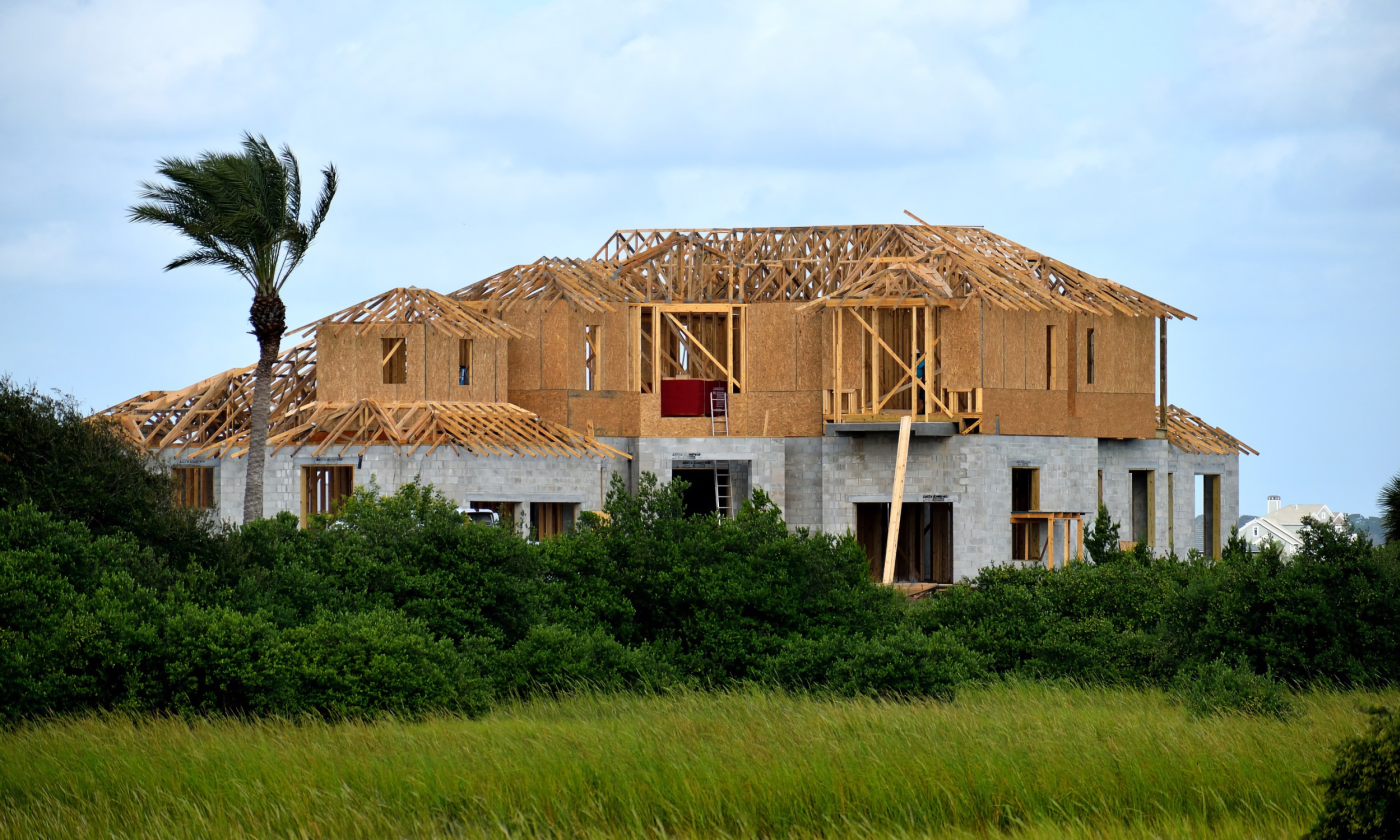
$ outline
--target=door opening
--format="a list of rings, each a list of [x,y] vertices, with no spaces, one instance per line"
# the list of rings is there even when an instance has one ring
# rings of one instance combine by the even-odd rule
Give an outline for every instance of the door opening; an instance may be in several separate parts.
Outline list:
[[[894,583],[953,583],[953,505],[949,502],[909,502],[902,506],[895,559]],[[884,580],[884,560],[888,536],[889,503],[856,503],[856,537],[865,550],[873,581]]]

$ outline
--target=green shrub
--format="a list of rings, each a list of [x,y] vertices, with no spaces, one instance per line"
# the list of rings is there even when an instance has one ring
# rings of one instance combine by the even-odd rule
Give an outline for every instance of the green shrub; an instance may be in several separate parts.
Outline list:
[[[33,387],[18,386],[8,376],[0,376],[0,509],[29,503],[64,520],[81,521],[97,534],[130,533],[143,544],[177,560],[204,552],[210,521],[200,512],[175,506],[175,486],[167,470],[120,431],[112,420],[86,417],[72,396],[46,396]]]
[[[1292,707],[1287,690],[1270,676],[1257,674],[1245,667],[1218,660],[1213,662],[1191,664],[1177,674],[1172,683],[1174,694],[1192,713],[1201,716],[1233,712],[1249,715],[1268,716],[1284,719],[1291,715]]]
[[[789,688],[823,691],[852,696],[857,695],[952,698],[958,686],[985,675],[985,659],[969,649],[950,634],[941,632],[926,635],[912,627],[906,626],[873,638],[847,634],[835,634],[816,639],[793,637],[757,672],[760,679]]]
[[[664,656],[659,656],[654,648],[627,648],[601,627],[583,633],[557,624],[532,628],[526,637],[501,656],[496,669],[497,687],[520,697],[536,692],[558,693],[585,689],[611,691],[623,689],[658,689],[676,684],[677,676]]]
[[[268,653],[267,671],[271,689],[255,699],[254,711],[279,713],[316,712],[336,717],[372,715],[384,711],[410,715],[436,709],[482,713],[489,705],[492,693],[489,677],[482,670],[489,658],[489,645],[477,639],[465,640],[461,652],[451,640],[436,639],[423,622],[392,611],[382,610],[365,613],[322,617],[312,623],[284,631]]]
[[[1363,736],[1344,740],[1337,746],[1335,763],[1329,776],[1324,779],[1323,810],[1317,822],[1306,836],[1306,840],[1392,840],[1400,836],[1400,713],[1387,709],[1375,709],[1369,731]]]

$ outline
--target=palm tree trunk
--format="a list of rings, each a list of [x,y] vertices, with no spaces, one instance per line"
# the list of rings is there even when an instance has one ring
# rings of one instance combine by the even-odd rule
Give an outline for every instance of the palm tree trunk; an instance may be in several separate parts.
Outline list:
[[[281,334],[285,329],[285,306],[276,294],[267,296],[255,296],[250,312],[250,319],[260,346],[260,354],[255,374],[246,477],[243,519],[245,524],[261,518],[264,512],[264,479],[273,372],[273,367],[279,355]]]

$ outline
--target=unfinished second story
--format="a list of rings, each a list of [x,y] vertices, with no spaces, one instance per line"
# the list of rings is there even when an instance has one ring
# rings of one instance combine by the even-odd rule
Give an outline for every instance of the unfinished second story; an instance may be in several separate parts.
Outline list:
[[[916,421],[954,423],[959,432],[1116,438],[1158,438],[1165,423],[1157,400],[1166,383],[1162,360],[1167,320],[1193,316],[1117,283],[1088,274],[981,228],[915,224],[831,227],[618,231],[590,259],[546,258],[510,269],[455,292],[451,297],[513,327],[508,344],[508,401],[560,424],[600,435],[681,438],[716,434],[716,400],[723,400],[724,434],[747,436],[820,436],[832,425],[891,422],[910,414]]]

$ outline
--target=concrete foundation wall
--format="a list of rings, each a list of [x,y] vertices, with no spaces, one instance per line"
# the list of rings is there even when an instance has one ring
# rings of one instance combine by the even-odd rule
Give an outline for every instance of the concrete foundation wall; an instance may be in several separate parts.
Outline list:
[[[397,454],[391,447],[371,447],[363,457],[326,458],[280,453],[269,460],[265,488],[265,515],[301,511],[300,467],[318,464],[354,465],[357,486],[374,480],[386,494],[417,477],[463,505],[473,501],[521,502],[521,524],[528,524],[529,502],[567,502],[586,510],[598,509],[614,473],[634,492],[641,472],[652,472],[663,482],[671,480],[674,460],[748,460],[752,487],[763,489],[783,512],[789,526],[839,534],[855,528],[855,503],[890,501],[898,437],[891,432],[858,436],[792,437],[599,438],[633,459],[472,456],[439,449],[430,456]],[[1165,441],[998,435],[911,438],[904,501],[945,501],[953,503],[954,578],[970,577],[988,565],[1011,562],[1011,470],[1016,467],[1038,467],[1041,510],[1085,513],[1084,528],[1090,527],[1098,505],[1098,471],[1103,473],[1103,501],[1127,540],[1131,535],[1131,469],[1155,471],[1155,551],[1163,555],[1172,547],[1182,557],[1190,545],[1195,505],[1195,474],[1222,475],[1221,525],[1223,541],[1238,516],[1239,461],[1237,456],[1196,456],[1173,449]],[[217,515],[235,524],[241,520],[245,460],[168,461],[215,466]],[[1168,474],[1173,475],[1172,533],[1168,535]]]

